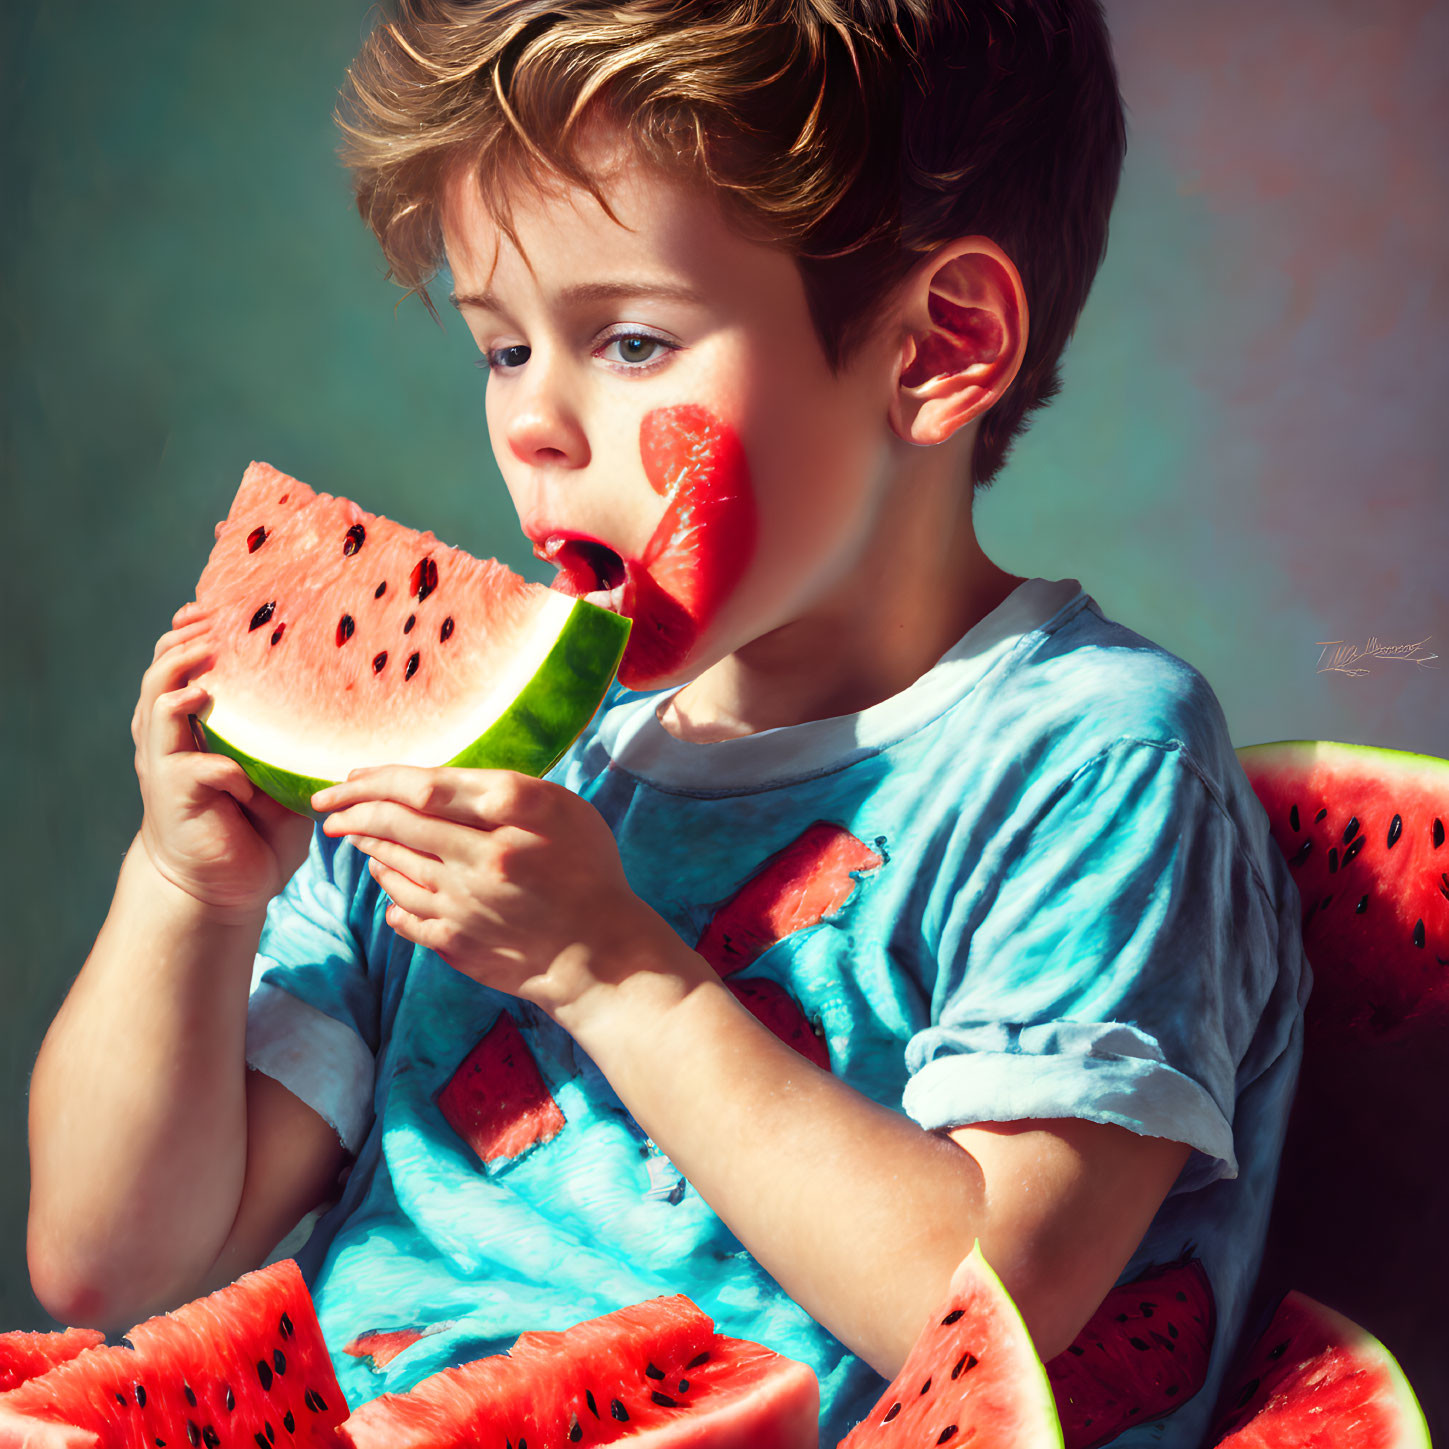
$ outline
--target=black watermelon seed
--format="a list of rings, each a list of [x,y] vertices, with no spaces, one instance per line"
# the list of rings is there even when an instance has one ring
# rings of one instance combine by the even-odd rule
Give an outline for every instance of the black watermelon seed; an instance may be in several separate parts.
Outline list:
[[[1292,830],[1296,833],[1300,828],[1300,819],[1297,803],[1290,808],[1290,823]]]
[[[1328,812],[1326,807],[1321,809],[1314,817],[1314,823],[1320,823],[1326,816]]]
[[[1365,894],[1358,903],[1355,909],[1355,914],[1363,914],[1366,910],[1369,899],[1369,895]]]
[[[1306,934],[1307,930],[1319,908],[1319,903],[1315,901],[1308,908],[1304,915],[1301,925],[1302,932]]]
[[[285,623],[279,625],[273,632],[270,639],[271,646],[274,646],[280,642],[285,630]]]
[[[689,1379],[680,1379],[678,1385],[678,1392],[685,1393],[689,1390]]]
[[[1075,1356],[1084,1356],[1086,1350],[1077,1344],[1073,1344],[1069,1346],[1068,1351]]]
[[[119,1404],[123,1407],[127,1407],[127,1401],[124,1395],[119,1391],[115,1391],[115,1396]]]
[[[268,535],[264,526],[258,526],[248,535],[247,544],[249,553],[254,553],[266,540]]]
[[[1449,872],[1441,872],[1441,892],[1447,898],[1449,898]]]
[[[599,1417],[599,1413],[594,1396],[591,1390],[586,1389],[585,1396],[587,1406],[591,1412],[595,1417]]]
[[[189,1384],[183,1383],[183,1389],[184,1395],[189,1405],[194,1408],[197,1407],[197,1399],[195,1393]]]
[[[1319,903],[1319,908],[1326,910],[1333,898],[1333,893],[1328,893]]]
[[[697,1368],[707,1362],[710,1356],[708,1351],[703,1351],[690,1360],[685,1366],[686,1370]]]
[[[937,1445],[945,1443],[955,1436],[957,1429],[957,1425],[950,1425],[943,1429],[936,1442]]]
[[[282,1375],[286,1373],[287,1362],[284,1354],[280,1348],[276,1348],[273,1354],[273,1363],[277,1374]]]
[[[1362,849],[1366,841],[1366,835],[1360,835],[1344,852],[1342,864],[1346,867]]]
[[[186,1429],[188,1442],[193,1446],[200,1446],[201,1440],[201,1435],[200,1428],[195,1422],[188,1418],[186,1422]]]
[[[648,1377],[661,1381],[664,1377],[663,1371],[656,1366],[650,1361],[646,1366],[645,1372]]]
[[[281,1334],[284,1339],[289,1338],[294,1333],[294,1326],[287,1312],[284,1310],[279,1319],[279,1329]]]
[[[403,627],[403,633],[406,634],[410,633],[416,624],[416,614],[410,614]]]
[[[315,1412],[325,1412],[328,1406],[326,1400],[318,1390],[308,1387],[308,1397],[304,1399]]]
[[[430,556],[416,563],[410,578],[410,591],[421,601],[437,588],[439,579],[437,565]]]
[[[256,1362],[257,1375],[264,1390],[270,1390],[273,1379],[273,1374],[269,1365],[263,1359]]]
[[[896,1401],[880,1422],[885,1423],[889,1423],[898,1415],[903,1405]]]
[[[1267,1357],[1271,1360],[1281,1357],[1287,1350],[1290,1344],[1286,1339],[1275,1346],[1269,1353]]]
[[[228,1384],[226,1387],[225,1404],[226,1409],[230,1412],[235,1411],[235,1397],[231,1388]]]
[[[1425,944],[1426,934],[1423,920],[1419,919],[1416,923],[1412,936],[1413,942],[1416,947],[1423,948]]]
[[[404,673],[405,681],[410,680],[418,670],[420,659],[420,653],[414,652],[409,657],[406,663]]]
[[[293,1413],[289,1409],[284,1416],[283,1421],[284,1426],[289,1433],[293,1433],[296,1427]]]
[[[1179,1390],[1179,1386],[1175,1384],[1167,1386],[1165,1393],[1169,1396],[1175,1396]]]
[[[1311,852],[1314,840],[1310,837],[1304,841],[1289,861],[1290,867],[1295,867],[1302,864],[1308,857]]]
[[[1245,1406],[1255,1395],[1259,1386],[1259,1379],[1253,1378],[1245,1385],[1234,1407],[1239,1409]]]
[[[959,1308],[951,1311],[941,1320],[943,1326],[951,1324],[959,1320],[964,1314],[964,1309]]]
[[[1151,1347],[1145,1340],[1139,1337],[1133,1336],[1128,1340],[1132,1347],[1140,1351],[1148,1351]]]
[[[1139,1302],[1139,1311],[1143,1317],[1149,1317],[1153,1316],[1154,1310],[1154,1306],[1151,1302],[1145,1301]]]
[[[446,642],[451,636],[454,631],[454,620],[452,616],[448,616],[444,621],[440,629],[440,642]]]
[[[133,1385],[135,1399],[139,1407],[144,1407],[147,1399],[147,1393],[143,1384],[138,1382]]]
[[[261,1432],[255,1432],[254,1437],[255,1442],[259,1447],[259,1449],[269,1449],[268,1442]]]
[[[1359,829],[1359,821],[1357,816],[1353,816],[1350,820],[1345,828],[1342,838],[1342,843],[1346,844],[1350,842]]]
[[[166,1449],[167,1440],[163,1439],[158,1436],[154,1439],[154,1443],[157,1449]]]
[[[1174,1297],[1179,1301],[1186,1302],[1188,1298],[1184,1290],[1177,1290]]]
[[[343,549],[344,556],[351,556],[356,554],[362,546],[365,540],[365,527],[361,524],[356,524],[348,529],[344,542]]]
[[[919,1393],[923,1395],[930,1389],[932,1382],[932,1378],[928,1377],[921,1386]]]
[[[249,626],[249,631],[255,631],[271,619],[275,609],[275,601],[270,601],[257,609],[251,619]]]
[[[1437,849],[1443,845],[1445,838],[1445,828],[1442,819],[1436,818],[1433,825],[1432,832],[1433,846]]]
[[[1390,823],[1387,840],[1387,846],[1391,848],[1398,840],[1402,832],[1402,820],[1400,815],[1396,813]]]
[[[1336,847],[1330,847],[1329,854],[1329,873],[1336,873],[1338,869],[1338,851]]]
[[[582,1437],[582,1428],[576,1416],[571,1416],[570,1426],[567,1435],[570,1442],[577,1443],[581,1441]]]
[[[678,1401],[656,1390],[651,1392],[651,1398],[654,1403],[663,1407],[678,1407]]]
[[[385,667],[387,660],[387,652],[382,650],[372,661],[372,667],[375,674],[380,672]]]
[[[626,1408],[620,1399],[615,1398],[611,1400],[610,1407],[611,1417],[620,1422],[628,1422],[629,1416]]]
[[[1168,1332],[1171,1338],[1175,1339],[1179,1336],[1179,1332],[1175,1324],[1169,1323],[1168,1326]]]
[[[386,590],[387,586],[385,579],[384,581],[380,582],[375,591],[374,598],[378,598],[382,597]]]
[[[979,1361],[975,1355],[967,1351],[961,1357],[952,1369],[951,1376],[953,1380],[957,1379],[963,1372],[967,1372],[976,1366]]]
[[[343,614],[340,618],[336,630],[335,642],[339,648],[352,637],[355,630],[355,625],[351,615]]]
[[[275,1432],[269,1420],[264,1422],[264,1430],[269,1444],[274,1445],[276,1440]]]
[[[1119,1313],[1114,1320],[1120,1323],[1125,1323],[1128,1317],[1126,1313]]]
[[[202,1435],[203,1443],[209,1449],[218,1449],[222,1441],[218,1432],[213,1425],[209,1423],[203,1427]]]

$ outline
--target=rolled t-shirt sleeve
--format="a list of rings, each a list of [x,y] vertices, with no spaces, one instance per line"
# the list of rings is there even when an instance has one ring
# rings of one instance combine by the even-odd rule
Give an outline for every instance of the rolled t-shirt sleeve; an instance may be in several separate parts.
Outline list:
[[[1178,1140],[1194,1148],[1184,1187],[1238,1175],[1232,1126],[1236,1075],[1276,976],[1275,916],[1234,821],[1183,747],[1149,741],[1119,740],[1075,771],[1006,843],[944,917],[932,1022],[907,1043],[904,1109],[920,1126],[938,1129],[980,1122],[1072,1117],[1117,1124],[1142,1134]]]
[[[248,1065],[276,1079],[336,1128],[343,1147],[356,1156],[371,1124],[380,1009],[378,985],[372,978],[355,913],[359,908],[358,879],[365,866],[358,851],[315,830],[307,860],[269,907],[254,966],[247,1018],[246,1057]]]

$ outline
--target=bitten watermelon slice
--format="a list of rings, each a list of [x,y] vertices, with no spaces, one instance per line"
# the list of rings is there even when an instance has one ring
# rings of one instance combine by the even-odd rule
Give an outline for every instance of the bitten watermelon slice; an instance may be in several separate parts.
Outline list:
[[[816,1378],[809,1368],[758,1345],[715,1334],[713,1322],[685,1297],[678,1295],[631,1306],[561,1331],[524,1333],[508,1355],[493,1355],[435,1373],[403,1394],[387,1394],[359,1407],[341,1427],[342,1439],[354,1449],[548,1449],[573,1445],[629,1444],[655,1449],[817,1449],[819,1398]]]
[[[110,1449],[122,1446],[268,1445],[321,1449],[335,1444],[335,1430],[348,1413],[305,1285],[296,1264],[288,1258],[248,1274],[218,1292],[136,1326],[126,1338],[135,1346],[97,1346],[0,1396],[0,1446],[65,1446],[71,1449]]]
[[[1063,1436],[1047,1374],[1020,1315],[997,1275],[987,1264],[977,1243],[952,1277],[949,1298],[923,1330],[901,1370],[869,1414],[841,1442],[839,1449],[915,1449],[950,1444],[1036,1449],[1063,1449]]]
[[[242,481],[195,592],[220,655],[201,680],[214,696],[203,723],[210,746],[237,759],[258,786],[298,813],[310,813],[310,794],[359,766],[390,763],[508,768],[539,776],[557,760],[595,712],[617,668],[628,635],[629,621],[596,605],[526,582],[496,561],[479,559],[295,480],[263,463],[252,463]]]
[[[1441,1307],[1449,1296],[1449,1254],[1434,1250],[1449,1214],[1449,1102],[1444,1069],[1449,1043],[1449,761],[1422,755],[1323,741],[1295,741],[1242,748],[1237,753],[1300,888],[1305,947],[1314,982],[1306,1009],[1302,1068],[1282,1160],[1256,1303],[1264,1311],[1291,1288],[1308,1294],[1372,1328],[1394,1347],[1410,1380],[1419,1386],[1431,1425],[1449,1432],[1449,1326]],[[1352,1224],[1352,1250],[1345,1248],[1345,1224]]]
[[[1285,1296],[1269,1325],[1225,1389],[1219,1405],[1220,1418],[1209,1441],[1222,1449],[1401,1449],[1431,1449],[1428,1428],[1414,1394],[1391,1354],[1370,1334],[1340,1314],[1294,1290]]]

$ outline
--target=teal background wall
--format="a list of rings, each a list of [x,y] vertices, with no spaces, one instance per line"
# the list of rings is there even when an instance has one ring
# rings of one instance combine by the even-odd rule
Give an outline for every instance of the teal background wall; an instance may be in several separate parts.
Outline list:
[[[0,1177],[0,1328],[46,1325],[24,1269],[26,1082],[39,1042],[102,921],[120,859],[140,819],[128,720],[153,641],[190,590],[245,464],[255,457],[536,576],[491,464],[471,343],[455,322],[442,332],[414,301],[399,307],[336,161],[330,106],[370,15],[362,0],[111,6],[92,0],[54,0],[0,17],[0,369],[0,476],[10,560],[0,577],[12,629],[4,648],[0,870],[7,928],[0,946],[0,1149],[14,1166]],[[1131,121],[1131,148],[1109,256],[1066,362],[1066,384],[978,509],[986,548],[1015,573],[1079,577],[1107,611],[1194,663],[1219,692],[1236,742],[1326,736],[1449,755],[1448,659],[1449,603],[1449,512],[1443,482],[1449,276],[1442,240],[1449,215],[1449,6],[1405,0],[1109,1]],[[1321,641],[1368,643],[1422,643],[1418,662],[1368,658],[1359,677],[1320,668]]]

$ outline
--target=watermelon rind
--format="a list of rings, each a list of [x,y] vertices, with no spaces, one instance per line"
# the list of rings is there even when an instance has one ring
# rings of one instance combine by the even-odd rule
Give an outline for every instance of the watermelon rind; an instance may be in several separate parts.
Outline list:
[[[1285,1331],[1284,1324],[1313,1327],[1326,1344],[1347,1351],[1365,1369],[1382,1377],[1373,1402],[1383,1411],[1372,1425],[1359,1410],[1339,1425],[1323,1420],[1322,1411],[1309,1406],[1302,1416],[1304,1428],[1326,1433],[1353,1431],[1385,1449],[1433,1449],[1428,1424],[1418,1399],[1392,1352],[1375,1336],[1353,1320],[1304,1293],[1295,1290],[1287,1293],[1238,1378],[1262,1368],[1254,1360],[1262,1347]],[[1275,1445],[1285,1433],[1293,1433],[1292,1422],[1281,1417],[1291,1406],[1291,1390],[1269,1378],[1259,1391],[1260,1403],[1250,1401],[1229,1418],[1224,1411],[1237,1402],[1244,1386],[1240,1382],[1225,1385],[1220,1403],[1218,1421],[1209,1443],[1219,1446]],[[1266,1412],[1275,1416],[1267,1428],[1255,1428],[1256,1415]],[[1390,1438],[1377,1433],[1386,1424]]]
[[[1443,771],[1447,762],[1440,757],[1383,747],[1324,740],[1285,740],[1240,747],[1234,752],[1245,768],[1251,763],[1275,766],[1282,769],[1300,765],[1308,766],[1323,757],[1358,756],[1365,768],[1377,773],[1386,767],[1406,772]]]
[[[220,702],[198,719],[209,749],[235,759],[256,786],[297,814],[321,818],[311,807],[311,796],[362,765],[389,763],[512,770],[537,777],[546,773],[578,737],[597,710],[618,669],[631,628],[629,619],[585,601],[551,593],[543,627],[552,631],[529,673],[526,657],[520,666],[521,684],[511,678],[478,704],[478,735],[450,756],[436,758],[401,747],[393,754],[384,748],[380,758],[338,761],[335,770],[316,769],[317,748],[313,742],[303,743],[314,763],[312,768],[298,768],[276,758],[264,759],[237,741],[251,735],[247,722],[229,716]]]

